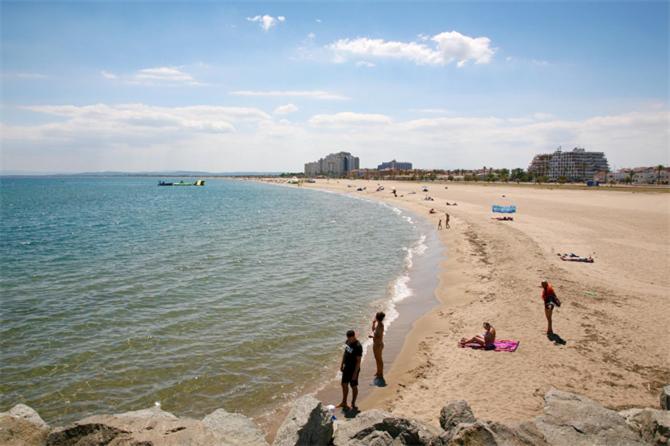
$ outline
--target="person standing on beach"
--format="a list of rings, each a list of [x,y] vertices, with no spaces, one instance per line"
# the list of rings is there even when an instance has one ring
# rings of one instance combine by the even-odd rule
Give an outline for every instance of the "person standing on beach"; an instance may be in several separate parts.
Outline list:
[[[442,219],[439,219],[437,230],[442,230]]]
[[[450,215],[449,214],[445,212],[445,228],[448,229],[450,228],[449,223],[450,219]]]
[[[560,302],[557,297],[552,286],[546,281],[542,281],[541,285],[543,289],[542,294],[542,298],[544,302],[545,311],[545,315],[547,320],[547,335],[553,335],[553,329],[552,322],[553,310],[555,306],[560,306]]]
[[[342,377],[341,381],[343,398],[341,403],[337,406],[346,410],[350,409],[347,402],[349,386],[351,386],[352,392],[352,403],[351,408],[357,411],[356,401],[358,394],[358,380],[363,352],[362,346],[357,339],[353,330],[349,330],[346,334],[347,339],[345,345],[345,349],[342,358],[340,369],[342,373]]]
[[[385,328],[383,322],[385,316],[385,312],[377,312],[372,323],[372,333],[369,337],[373,338],[373,352],[376,363],[375,384],[385,385],[383,374],[383,362],[382,353],[384,346],[383,340]]]

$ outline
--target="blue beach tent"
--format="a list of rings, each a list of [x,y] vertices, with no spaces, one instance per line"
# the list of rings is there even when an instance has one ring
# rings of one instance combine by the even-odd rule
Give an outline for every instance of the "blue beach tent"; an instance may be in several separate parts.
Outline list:
[[[516,213],[516,207],[515,205],[505,206],[496,205],[492,205],[492,212],[495,213]]]

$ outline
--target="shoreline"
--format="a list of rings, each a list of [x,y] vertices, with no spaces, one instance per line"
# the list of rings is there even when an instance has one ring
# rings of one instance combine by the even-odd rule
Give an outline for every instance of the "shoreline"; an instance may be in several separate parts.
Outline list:
[[[438,289],[440,264],[444,261],[444,244],[434,232],[430,222],[423,216],[410,209],[388,202],[326,189],[309,188],[320,193],[332,193],[354,199],[366,201],[373,205],[384,205],[404,218],[408,219],[407,223],[415,226],[420,237],[407,247],[412,264],[405,269],[408,287],[411,294],[395,302],[392,292],[388,293],[384,305],[393,308],[398,314],[386,326],[384,357],[385,375],[388,377],[399,357],[406,347],[408,337],[419,320],[441,304],[435,295]],[[375,363],[367,337],[368,333],[367,320],[359,333],[357,329],[358,339],[364,347],[359,388],[358,406],[364,411],[369,407],[367,401],[383,388],[372,385]],[[338,404],[341,397],[341,391],[337,369],[333,367],[331,377],[323,384],[304,389],[301,395],[313,395],[325,405]],[[266,440],[272,441],[293,400],[289,400],[263,414],[251,418],[265,431]],[[251,181],[277,186],[292,187],[292,185],[253,178]],[[388,287],[394,286],[405,274],[401,274],[390,281]],[[336,414],[338,418],[345,418],[338,408]],[[423,252],[417,254],[414,250],[423,246]],[[389,316],[388,308],[383,308]]]
[[[316,184],[303,184],[307,188],[323,188],[380,200],[422,216],[434,224],[446,209],[451,215],[451,229],[440,234],[448,254],[439,267],[440,281],[435,292],[440,305],[416,321],[387,376],[388,387],[376,390],[360,404],[362,409],[377,408],[437,425],[438,418],[431,408],[453,398],[468,400],[476,413],[494,421],[509,422],[525,419],[542,412],[542,397],[550,387],[582,393],[615,409],[652,404],[664,382],[670,381],[670,366],[662,347],[670,341],[670,336],[663,328],[670,315],[665,292],[670,283],[664,273],[670,265],[670,206],[666,195],[633,191],[628,194],[589,194],[579,190],[533,189],[493,185],[486,187],[439,183],[345,180],[318,180]],[[455,348],[458,338],[478,333],[483,320],[489,321],[498,329],[498,338],[520,340],[520,349],[513,353],[483,352]],[[546,328],[538,284],[547,277],[566,304],[555,312],[555,324],[565,344],[551,343],[543,333]],[[490,219],[490,204],[519,204],[515,222],[500,222]],[[593,253],[597,263],[588,265],[558,260],[556,252]],[[436,201],[424,201],[421,188],[425,183]],[[659,339],[641,351],[638,344],[647,339]],[[377,183],[385,186],[385,192],[374,193]],[[445,207],[445,201],[458,201],[457,207]],[[398,198],[393,198],[388,191],[398,188]],[[432,206],[439,212],[433,216],[427,212]],[[359,186],[368,189],[354,193]]]

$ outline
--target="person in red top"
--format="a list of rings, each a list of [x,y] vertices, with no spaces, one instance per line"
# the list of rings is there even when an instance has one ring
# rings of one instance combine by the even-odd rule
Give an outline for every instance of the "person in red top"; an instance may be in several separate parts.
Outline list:
[[[545,311],[545,315],[548,323],[547,332],[548,336],[553,334],[552,319],[553,310],[555,306],[560,306],[560,302],[556,296],[552,286],[546,281],[542,281],[541,285],[543,289],[542,294],[542,298],[544,302]]]

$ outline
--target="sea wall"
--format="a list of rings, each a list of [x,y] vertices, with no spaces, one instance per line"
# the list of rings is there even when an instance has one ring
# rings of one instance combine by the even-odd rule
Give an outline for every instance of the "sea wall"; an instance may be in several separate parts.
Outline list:
[[[650,408],[630,409],[618,412],[606,408],[591,399],[552,388],[544,397],[544,414],[527,421],[510,425],[477,419],[466,401],[449,401],[440,409],[440,428],[378,410],[372,410],[348,415],[337,419],[311,395],[296,400],[274,439],[273,446],[313,445],[356,446],[387,446],[406,445],[429,446],[511,446],[534,445],[547,446],[614,445],[670,445],[670,386],[665,386],[660,396],[660,409]],[[157,407],[114,415],[94,415],[63,427],[49,427],[36,411],[25,405],[18,404],[9,411],[0,413],[0,444],[8,446],[121,446],[183,445],[204,446],[269,446],[262,432],[249,418],[219,409],[201,419],[180,418]]]

